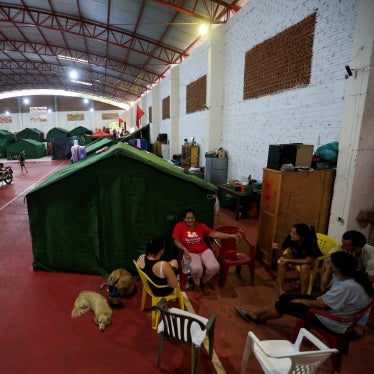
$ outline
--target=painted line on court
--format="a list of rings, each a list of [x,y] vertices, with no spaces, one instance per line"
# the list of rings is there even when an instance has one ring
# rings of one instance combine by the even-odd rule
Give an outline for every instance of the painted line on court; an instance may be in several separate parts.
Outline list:
[[[47,173],[37,181],[20,193],[18,195],[8,202],[1,207],[0,206],[0,211],[1,211],[21,196],[25,194],[26,194],[27,191],[32,189],[33,188],[43,180],[50,174],[54,172],[59,168],[66,165],[62,164],[64,165],[59,165]]]
[[[216,374],[226,374],[226,371],[223,366],[215,350],[213,348],[213,351],[212,362],[216,370]],[[196,314],[196,313],[186,293],[183,290],[182,294],[184,298],[184,300],[185,306],[187,311],[191,313]],[[209,341],[207,336],[206,336],[203,342],[205,348],[208,353],[209,351]]]

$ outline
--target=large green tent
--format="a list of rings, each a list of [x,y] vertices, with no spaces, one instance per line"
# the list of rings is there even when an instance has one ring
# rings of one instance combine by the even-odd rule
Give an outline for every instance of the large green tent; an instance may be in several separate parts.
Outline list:
[[[20,152],[25,152],[26,159],[35,159],[43,157],[46,155],[45,145],[41,142],[30,139],[23,139],[11,144],[7,148],[7,158],[12,159],[16,158]]]
[[[131,261],[144,252],[146,243],[151,237],[161,235],[167,238],[166,253],[170,256],[175,254],[171,236],[174,225],[180,220],[183,209],[189,207],[196,211],[198,219],[213,226],[216,187],[192,175],[187,174],[177,167],[151,153],[139,150],[126,144],[118,143],[105,152],[88,157],[57,172],[26,195],[27,201],[33,253],[34,257],[33,266],[35,270],[66,271],[106,275],[115,268],[125,268],[136,273]]]

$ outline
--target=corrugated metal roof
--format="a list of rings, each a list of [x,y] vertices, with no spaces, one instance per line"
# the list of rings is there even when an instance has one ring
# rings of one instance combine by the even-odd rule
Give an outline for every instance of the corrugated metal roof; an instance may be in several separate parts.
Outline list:
[[[201,41],[198,32],[199,25],[204,22],[212,24],[223,23],[240,10],[240,6],[249,0],[77,0],[12,0],[0,3],[0,92],[35,89],[50,89],[81,93],[92,97],[98,97],[109,103],[129,103],[135,101],[168,73],[170,66],[182,62]],[[69,73],[74,69],[79,73],[74,83],[69,77]]]

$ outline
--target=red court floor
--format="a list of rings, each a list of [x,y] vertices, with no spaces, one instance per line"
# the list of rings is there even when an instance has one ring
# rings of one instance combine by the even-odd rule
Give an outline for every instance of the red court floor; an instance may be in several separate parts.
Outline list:
[[[140,312],[140,284],[134,298],[123,300],[123,307],[114,311],[113,322],[103,334],[99,332],[90,313],[73,320],[70,315],[74,300],[79,291],[86,289],[97,290],[102,281],[101,276],[81,274],[36,272],[32,269],[32,248],[28,224],[27,207],[24,197],[26,193],[52,172],[69,165],[69,161],[52,161],[47,158],[37,161],[27,160],[28,173],[21,173],[18,163],[2,160],[7,165],[14,165],[14,182],[10,185],[0,187],[0,297],[2,309],[0,321],[0,367],[2,373],[105,373],[109,371],[116,373],[157,373],[157,334],[152,330],[149,310]],[[287,317],[261,325],[249,324],[238,318],[232,307],[255,307],[276,300],[277,292],[273,278],[261,265],[257,263],[254,287],[249,286],[249,272],[244,267],[240,276],[230,271],[225,288],[216,288],[209,297],[203,297],[199,302],[191,301],[191,306],[197,313],[207,317],[214,313],[218,316],[215,332],[215,350],[217,357],[214,367],[202,350],[199,373],[240,373],[241,359],[248,330],[253,330],[260,339],[291,339],[295,318]],[[371,318],[366,336],[359,341],[351,343],[349,356],[344,358],[342,373],[370,372],[374,350],[373,318]],[[164,358],[160,373],[188,373],[190,365],[190,347],[182,347],[168,343],[164,348]],[[222,208],[215,220],[215,225],[237,225],[244,229],[250,239],[255,242],[257,230],[257,219],[234,220],[234,212]],[[249,367],[254,374],[262,372],[253,356]],[[330,373],[330,360],[318,372]]]

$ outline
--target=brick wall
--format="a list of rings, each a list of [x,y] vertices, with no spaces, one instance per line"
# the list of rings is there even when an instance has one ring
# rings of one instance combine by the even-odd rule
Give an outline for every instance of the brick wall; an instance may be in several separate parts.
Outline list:
[[[354,32],[357,9],[357,1],[321,0],[300,1],[292,0],[252,0],[234,17],[226,24],[225,43],[224,105],[222,137],[222,146],[228,151],[229,161],[228,178],[242,178],[249,174],[258,179],[262,179],[262,170],[267,163],[269,145],[296,142],[311,144],[316,148],[329,142],[339,140],[344,112],[344,98],[347,81],[344,76],[346,62],[352,61],[352,36]],[[282,84],[281,90],[267,94],[257,92],[257,96],[249,99],[243,98],[243,90],[246,65],[246,53],[261,44],[285,34],[289,34],[289,30],[306,21],[312,23],[315,16],[312,56],[308,63],[310,70],[309,84],[287,88]]]
[[[162,100],[162,119],[169,119],[170,117],[170,95]]]
[[[207,80],[207,76],[205,75],[187,85],[186,90],[186,112],[187,114],[199,111],[204,110],[206,106],[206,100],[207,86],[206,88]]]
[[[316,17],[316,13],[314,13],[303,20],[261,43],[257,45],[245,54],[243,98],[248,99],[267,95],[287,89],[308,85],[310,82],[313,45]]]

